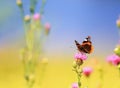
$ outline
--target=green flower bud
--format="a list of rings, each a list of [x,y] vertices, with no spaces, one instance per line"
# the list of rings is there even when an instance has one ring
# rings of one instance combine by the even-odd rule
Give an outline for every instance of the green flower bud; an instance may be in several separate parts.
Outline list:
[[[73,68],[76,68],[77,66],[76,61],[74,61],[72,65]]]
[[[30,7],[30,12],[33,13],[34,13],[34,7]]]
[[[24,76],[26,81],[29,81],[29,75],[26,75]]]
[[[82,74],[80,73],[82,73],[82,69],[78,69],[78,73]]]
[[[25,23],[26,22],[29,22],[30,20],[30,15],[26,15],[24,18]]]
[[[17,0],[16,3],[20,8],[22,5],[22,1],[21,0]]]
[[[119,66],[117,66],[120,71],[120,64],[117,65]]]
[[[120,56],[120,45],[118,46],[114,49],[114,53],[119,56]]]

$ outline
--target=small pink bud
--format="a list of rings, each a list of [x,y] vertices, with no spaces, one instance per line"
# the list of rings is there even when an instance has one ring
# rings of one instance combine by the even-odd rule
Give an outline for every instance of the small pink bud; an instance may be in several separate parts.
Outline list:
[[[46,34],[48,34],[51,28],[51,26],[48,22],[47,24],[46,22],[45,27]]]
[[[71,88],[79,88],[78,85],[78,83],[73,83]]]
[[[84,67],[83,70],[83,74],[87,77],[89,77],[93,70],[91,67]]]
[[[41,15],[39,13],[35,13],[37,14],[34,14],[33,19],[36,21],[41,19]]]

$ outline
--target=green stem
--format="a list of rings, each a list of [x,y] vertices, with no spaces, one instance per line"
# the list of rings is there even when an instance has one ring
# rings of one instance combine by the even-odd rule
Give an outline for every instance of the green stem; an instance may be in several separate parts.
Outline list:
[[[44,9],[46,2],[46,0],[42,0],[42,6],[41,4],[40,14],[42,15],[44,13]]]
[[[76,73],[77,71],[78,80],[78,84],[79,88],[81,88],[81,80],[80,82],[81,76],[81,72],[79,72],[80,68],[80,65],[79,67],[78,65],[77,69]]]
[[[24,13],[23,4],[20,8],[20,11],[23,22],[24,20]]]
[[[31,14],[34,14],[35,10],[35,7],[37,3],[37,0],[30,0],[30,10]]]
[[[25,75],[27,75],[27,80],[26,78],[28,88],[32,88],[34,84],[34,80],[35,79],[31,78],[31,74],[34,75],[35,67],[34,57],[33,59],[34,55],[33,50],[33,44],[34,40],[33,42],[34,38],[33,40],[34,36],[34,33],[32,29],[31,28],[31,19],[29,22],[25,22],[24,20],[24,27],[25,29],[24,28],[25,32],[26,45],[27,49],[26,54],[27,52],[26,56],[27,57],[23,59],[26,59],[25,68]]]
[[[101,88],[103,88],[103,69],[101,69],[100,72],[100,78],[101,84]]]
[[[80,80],[81,76],[79,74],[78,76],[78,84],[79,88],[81,88],[81,84]]]
[[[89,77],[86,77],[87,83],[87,87],[86,88],[90,87],[89,86]]]

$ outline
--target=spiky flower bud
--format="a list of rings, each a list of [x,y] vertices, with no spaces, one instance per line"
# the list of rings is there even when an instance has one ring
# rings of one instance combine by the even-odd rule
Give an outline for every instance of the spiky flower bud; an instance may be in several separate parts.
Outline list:
[[[29,22],[30,20],[30,15],[26,15],[24,18],[25,23],[26,22]]]

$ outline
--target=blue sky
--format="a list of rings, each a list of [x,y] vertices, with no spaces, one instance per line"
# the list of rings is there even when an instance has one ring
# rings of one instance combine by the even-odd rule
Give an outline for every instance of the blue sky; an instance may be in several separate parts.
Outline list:
[[[117,20],[120,13],[120,0],[47,0],[47,3],[45,7],[45,11],[43,19],[43,22],[50,22],[50,23],[52,27],[47,43],[45,46],[46,51],[49,52],[54,51],[52,52],[58,51],[58,53],[64,53],[62,52],[66,53],[60,55],[70,54],[75,52],[75,47],[74,42],[75,38],[77,41],[82,42],[85,37],[89,35],[92,37],[93,44],[95,48],[95,52],[94,52],[93,56],[100,56],[98,55],[105,57],[113,52],[114,47],[115,47],[118,42],[119,38],[118,31],[119,30],[116,26],[116,20]],[[19,9],[16,5],[16,4],[15,0],[5,0],[0,2],[0,13],[1,11],[0,20],[0,47],[14,46],[12,45],[16,44],[20,45],[18,43],[23,41],[24,31]],[[25,14],[29,14],[28,10],[29,4],[30,3],[26,2],[30,0],[24,0]],[[36,11],[37,13],[39,10],[39,6],[38,4]],[[73,48],[70,47],[72,46]]]

